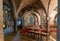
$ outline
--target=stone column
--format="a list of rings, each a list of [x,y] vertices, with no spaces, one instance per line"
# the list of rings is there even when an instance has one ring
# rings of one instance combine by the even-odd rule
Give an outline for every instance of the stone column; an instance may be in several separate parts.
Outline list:
[[[3,0],[0,0],[0,41],[4,41],[4,37],[3,30]]]

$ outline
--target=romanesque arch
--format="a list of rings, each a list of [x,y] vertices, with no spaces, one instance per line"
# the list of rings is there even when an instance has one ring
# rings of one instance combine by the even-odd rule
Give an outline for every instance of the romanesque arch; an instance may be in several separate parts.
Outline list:
[[[35,26],[37,26],[41,25],[41,19],[40,15],[36,12],[32,11],[26,11],[23,16],[24,20],[24,25],[27,26],[28,24],[27,20],[29,16],[33,16],[35,19]]]

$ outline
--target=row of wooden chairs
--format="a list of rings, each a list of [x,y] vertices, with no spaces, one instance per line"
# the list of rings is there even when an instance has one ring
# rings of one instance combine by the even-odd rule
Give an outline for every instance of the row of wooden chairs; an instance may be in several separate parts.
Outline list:
[[[44,40],[45,41],[48,34],[47,35],[47,31],[42,29],[41,31],[41,28],[39,32],[39,29],[30,29],[29,27],[28,31],[29,29],[28,34],[31,35],[32,38],[35,39],[41,39],[38,41],[43,41]]]

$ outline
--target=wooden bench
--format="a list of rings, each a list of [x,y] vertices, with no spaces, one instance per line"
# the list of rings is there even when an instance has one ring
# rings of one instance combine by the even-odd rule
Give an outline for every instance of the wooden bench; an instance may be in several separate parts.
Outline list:
[[[30,29],[28,33],[31,34],[32,37],[36,35],[37,35],[39,39],[39,36],[44,37],[46,37],[48,34],[44,32],[39,31],[41,32],[39,32],[36,28],[35,30]],[[34,35],[33,36],[33,34],[34,34]]]

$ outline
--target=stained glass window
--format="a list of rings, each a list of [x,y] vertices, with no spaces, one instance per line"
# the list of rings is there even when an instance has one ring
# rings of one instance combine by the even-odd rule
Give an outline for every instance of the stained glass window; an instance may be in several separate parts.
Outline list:
[[[28,23],[30,24],[34,24],[35,22],[35,18],[31,16],[29,16],[28,19]]]

